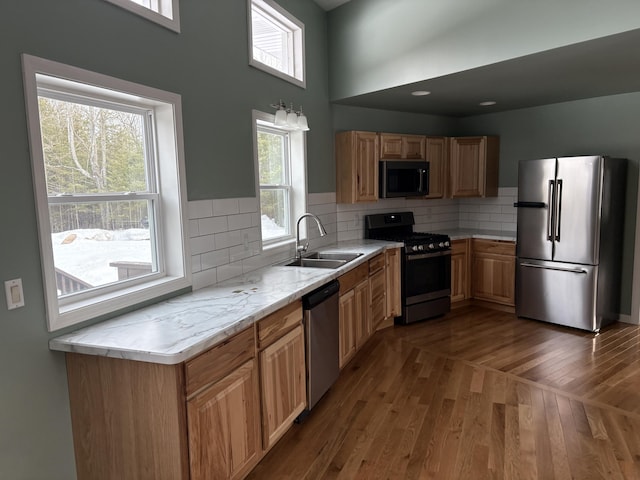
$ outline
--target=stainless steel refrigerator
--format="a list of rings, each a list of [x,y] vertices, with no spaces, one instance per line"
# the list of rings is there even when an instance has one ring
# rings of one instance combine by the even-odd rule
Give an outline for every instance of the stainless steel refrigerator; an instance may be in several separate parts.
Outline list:
[[[600,156],[573,157],[527,160],[519,162],[518,179],[516,269],[516,315],[595,332],[605,325],[618,319],[619,314],[625,190],[626,184],[626,160]]]

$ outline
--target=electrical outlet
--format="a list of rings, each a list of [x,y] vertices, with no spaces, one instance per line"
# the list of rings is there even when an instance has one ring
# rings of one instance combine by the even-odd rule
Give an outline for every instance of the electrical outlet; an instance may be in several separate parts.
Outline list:
[[[5,281],[5,290],[7,302],[7,309],[12,310],[21,307],[25,305],[21,278]]]

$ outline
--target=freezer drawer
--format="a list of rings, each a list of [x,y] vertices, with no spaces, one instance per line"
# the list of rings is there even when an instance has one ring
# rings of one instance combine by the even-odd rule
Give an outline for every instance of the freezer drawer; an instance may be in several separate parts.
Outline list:
[[[597,318],[596,307],[598,267],[564,263],[518,258],[516,266],[516,314],[521,317],[529,318],[591,331],[597,331],[601,328],[602,319]]]

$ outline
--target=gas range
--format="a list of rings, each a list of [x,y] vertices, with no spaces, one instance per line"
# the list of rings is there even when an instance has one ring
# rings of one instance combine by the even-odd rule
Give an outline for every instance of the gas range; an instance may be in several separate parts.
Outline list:
[[[450,309],[451,265],[451,249],[449,236],[442,234],[413,232],[414,218],[412,211],[370,215],[365,216],[365,238],[400,242],[404,244],[401,256],[401,279],[402,315],[395,318],[395,324],[407,324],[446,314]]]
[[[372,239],[403,242],[405,254],[409,255],[439,252],[450,250],[450,237],[444,234],[439,234],[413,231],[414,219],[412,212],[400,212],[396,213],[369,215],[365,217],[365,238]]]

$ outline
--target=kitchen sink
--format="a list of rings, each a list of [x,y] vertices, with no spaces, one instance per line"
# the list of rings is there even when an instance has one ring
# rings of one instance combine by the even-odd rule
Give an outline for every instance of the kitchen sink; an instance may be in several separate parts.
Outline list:
[[[363,254],[343,253],[328,253],[312,252],[301,258],[298,258],[293,261],[289,260],[282,265],[286,266],[290,266],[316,268],[321,268],[334,269],[338,268],[362,255]]]

